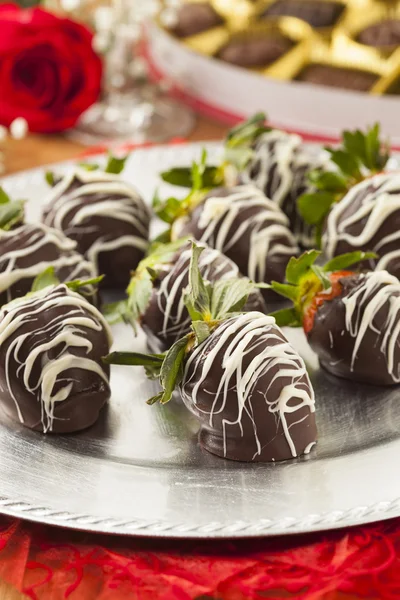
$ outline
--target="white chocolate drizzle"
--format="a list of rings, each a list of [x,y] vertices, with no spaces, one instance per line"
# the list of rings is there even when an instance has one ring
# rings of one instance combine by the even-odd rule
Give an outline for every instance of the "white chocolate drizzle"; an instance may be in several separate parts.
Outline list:
[[[190,330],[191,320],[185,307],[183,295],[183,287],[185,278],[188,279],[188,276],[192,251],[190,247],[180,253],[174,266],[162,280],[156,294],[158,308],[164,317],[162,330],[157,334],[162,337],[173,335],[178,339],[184,335]],[[199,267],[201,275],[205,280],[228,279],[239,277],[239,271],[235,263],[215,249],[207,248],[201,254],[199,258]],[[217,269],[215,266],[217,261],[220,263]]]
[[[74,237],[90,233],[98,233],[98,238],[87,252],[87,256],[98,267],[98,255],[103,252],[110,252],[123,247],[130,247],[145,251],[148,245],[148,232],[150,217],[149,210],[136,190],[119,176],[99,171],[87,171],[83,169],[77,168],[62,179],[51,191],[47,200],[48,208],[44,218],[44,223],[53,226],[62,231],[68,236]],[[92,224],[94,218],[107,218],[113,223],[109,230],[105,232],[102,228]],[[120,235],[118,223],[132,226],[132,235]],[[99,195],[99,200],[91,201],[93,195]],[[79,182],[78,187],[74,187],[75,180]]]
[[[241,175],[243,183],[253,183],[262,191],[270,190],[270,197],[283,211],[289,218],[291,222],[291,228],[297,240],[306,247],[315,244],[312,229],[303,222],[297,211],[296,202],[301,193],[309,192],[313,190],[307,179],[307,175],[311,170],[319,168],[327,169],[328,158],[322,153],[315,153],[304,145],[300,136],[277,130],[273,130],[263,134],[257,139],[254,149],[254,157],[246,167]]]
[[[18,299],[4,306],[0,313],[0,347],[6,344],[9,339],[13,338],[8,347],[4,359],[4,372],[7,391],[14,401],[19,420],[23,423],[24,419],[18,403],[18,395],[13,388],[13,379],[16,375],[23,382],[27,392],[32,395],[32,402],[41,402],[41,419],[44,432],[52,431],[55,405],[68,399],[74,382],[63,374],[70,369],[95,372],[103,381],[109,382],[102,365],[87,356],[76,356],[70,352],[72,348],[85,348],[88,356],[93,348],[92,343],[85,337],[85,330],[104,331],[111,347],[112,335],[109,326],[101,313],[80,295],[70,290],[64,284],[53,288],[47,288],[30,296]],[[41,365],[40,376],[36,381],[32,379],[32,373],[39,360]],[[47,319],[46,313],[61,306],[63,310]],[[63,384],[56,393],[52,392],[56,383]],[[48,358],[53,354],[57,351],[56,358]]]
[[[211,196],[204,201],[203,209],[199,221],[199,227],[204,230],[200,237],[199,241],[203,242],[225,254],[245,235],[250,232],[249,254],[246,275],[255,282],[266,282],[266,268],[268,263],[285,257],[289,258],[298,252],[298,247],[294,237],[290,231],[288,219],[276,204],[270,200],[257,188],[253,185],[244,185],[232,188],[230,194],[224,197]],[[241,219],[242,212],[250,209],[259,209],[256,214],[245,219]],[[237,226],[232,234],[232,228]]]
[[[383,173],[367,179],[353,187],[340,202],[334,205],[327,220],[326,230],[323,237],[323,248],[328,258],[334,257],[337,253],[337,247],[342,242],[348,244],[351,248],[375,252],[380,256],[375,268],[383,270],[389,268],[392,261],[400,258],[400,229],[394,230],[388,235],[380,237],[379,230],[386,222],[391,220],[395,213],[400,211],[400,173]],[[362,224],[359,233],[352,233],[350,229],[358,224]],[[390,244],[396,247],[384,248]],[[381,238],[377,241],[373,239],[377,236]],[[356,199],[361,196],[361,201]]]
[[[353,371],[358,352],[366,334],[370,329],[376,334],[380,350],[386,361],[388,373],[394,382],[400,382],[400,364],[396,356],[400,342],[400,282],[397,278],[385,271],[377,271],[359,275],[360,283],[345,296],[341,299],[345,307],[345,323],[347,332],[355,339],[351,365],[351,370]],[[381,332],[374,325],[375,317],[379,311],[387,307],[387,316]]]
[[[209,426],[213,427],[214,418],[224,410],[228,401],[232,401],[232,390],[236,389],[237,418],[231,421],[223,419],[223,433],[224,453],[226,457],[226,440],[229,427],[240,425],[244,412],[252,422],[256,451],[254,458],[261,454],[262,446],[259,437],[263,424],[255,421],[253,415],[253,402],[260,402],[260,394],[267,406],[269,412],[275,415],[277,425],[281,424],[291,454],[294,458],[304,452],[305,448],[296,448],[290,429],[308,418],[308,414],[289,426],[286,415],[296,412],[304,407],[308,407],[310,413],[315,412],[315,399],[304,361],[291,346],[275,323],[275,319],[258,312],[251,312],[229,319],[221,324],[216,331],[192,352],[187,362],[181,391],[184,400],[189,407],[191,403],[197,405],[199,392],[204,393],[206,379],[217,356],[223,354],[221,369],[221,378],[209,412]],[[281,378],[291,381],[283,386],[278,398],[270,400],[268,396],[270,387]],[[272,370],[270,385],[265,389],[260,389],[259,380],[268,374]],[[196,381],[190,394],[185,391],[186,385],[190,384],[189,370],[195,375]],[[243,355],[255,354],[249,365],[243,371]]]
[[[76,252],[76,243],[65,236],[61,232],[41,224],[24,225],[14,230],[8,231],[0,230],[0,246],[1,250],[0,261],[0,294],[7,292],[7,301],[11,301],[12,297],[11,287],[17,284],[20,280],[34,278],[50,266],[54,267],[56,275],[61,269],[69,268],[68,280],[91,278],[96,276],[96,271],[90,262],[83,259],[82,255]],[[54,260],[45,260],[39,261],[35,258],[35,254],[43,253],[43,248],[48,245],[55,247],[59,256]],[[21,261],[25,261],[31,257],[30,266],[24,267],[20,266]],[[23,241],[22,247],[18,242]]]

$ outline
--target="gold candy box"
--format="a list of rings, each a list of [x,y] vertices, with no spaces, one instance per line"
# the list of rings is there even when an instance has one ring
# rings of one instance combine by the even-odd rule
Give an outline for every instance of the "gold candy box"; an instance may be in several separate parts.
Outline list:
[[[212,0],[205,2],[198,0],[185,0],[177,10],[173,19],[165,19],[163,10],[159,16],[159,24],[170,34],[192,51],[281,81],[294,81],[378,95],[400,95],[400,2],[369,0]]]

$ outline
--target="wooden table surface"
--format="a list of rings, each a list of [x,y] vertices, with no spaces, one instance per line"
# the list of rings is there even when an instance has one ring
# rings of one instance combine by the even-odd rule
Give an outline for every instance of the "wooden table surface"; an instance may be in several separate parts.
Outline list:
[[[11,140],[6,142],[6,175],[18,171],[35,167],[53,162],[57,162],[74,158],[82,154],[88,148],[60,136],[50,136],[31,135],[20,141],[15,141]],[[218,123],[199,117],[195,128],[188,139],[192,141],[199,140],[206,140],[221,139],[227,131],[227,127]]]
[[[80,156],[88,148],[60,136],[49,136],[29,135],[26,139],[19,141],[6,141],[6,175],[14,172],[39,166],[45,164],[76,158]],[[189,137],[190,141],[221,139],[227,131],[227,126],[199,117],[196,127]],[[11,586],[0,580],[0,600],[19,600],[27,597],[15,591]],[[343,594],[330,593],[329,600],[351,600],[354,598]]]

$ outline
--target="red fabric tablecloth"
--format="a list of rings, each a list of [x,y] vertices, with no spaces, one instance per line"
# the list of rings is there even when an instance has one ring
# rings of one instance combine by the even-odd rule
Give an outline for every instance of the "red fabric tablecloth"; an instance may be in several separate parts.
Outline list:
[[[400,519],[329,533],[255,540],[217,541],[185,541],[130,538],[89,534],[28,523],[2,517],[0,521],[0,577],[33,599],[59,600],[64,599],[102,600],[117,599],[132,600],[261,600],[265,598],[295,598],[299,600],[333,599],[335,590],[364,598],[400,600]]]

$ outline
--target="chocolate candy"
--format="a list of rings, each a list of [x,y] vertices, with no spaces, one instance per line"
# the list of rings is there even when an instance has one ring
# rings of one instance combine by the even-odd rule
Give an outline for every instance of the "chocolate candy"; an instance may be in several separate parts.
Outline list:
[[[241,461],[267,462],[285,460],[309,453],[317,438],[315,415],[314,393],[303,360],[291,346],[275,323],[273,318],[257,312],[252,312],[224,320],[207,339],[190,353],[185,366],[184,375],[180,390],[185,405],[201,422],[200,443],[208,451],[224,458]]]
[[[310,64],[304,68],[296,78],[299,81],[321,85],[346,89],[356,91],[369,91],[379,78],[377,74],[359,69],[322,64]]]
[[[174,238],[189,236],[218,250],[230,258],[238,267],[240,272],[256,282],[284,281],[286,264],[291,257],[300,251],[288,226],[289,222],[277,204],[267,199],[259,189],[252,185],[244,185],[231,188],[217,188],[211,191],[199,205],[188,215],[174,222],[172,233]]]
[[[267,10],[264,14],[265,17],[288,16],[296,17],[305,21],[315,28],[328,27],[335,25],[344,10],[344,5],[338,2],[320,1],[322,0],[276,0]]]
[[[191,331],[191,320],[184,304],[183,293],[189,282],[189,268],[192,251],[190,242],[187,242],[176,254],[170,264],[162,266],[159,272],[155,265],[158,276],[153,282],[154,286],[148,307],[142,316],[141,323],[150,340],[153,347],[157,347],[159,341],[162,349],[169,348],[176,341]],[[211,283],[215,282],[221,279],[231,279],[240,277],[239,269],[232,261],[217,250],[206,247],[199,257],[199,267],[202,277]],[[248,310],[257,310],[265,312],[266,308],[261,294],[257,291],[250,295],[247,305]]]
[[[55,274],[61,282],[96,277],[96,272],[93,265],[89,262],[84,260],[83,256],[76,251],[76,243],[66,237],[59,231],[40,224],[26,224],[10,231],[0,230],[0,306],[15,298],[23,296],[30,291],[35,278],[50,266],[54,266]]]
[[[384,269],[396,276],[400,277],[400,174],[396,172],[388,172],[376,175],[363,181],[352,188],[341,201],[334,205],[328,217],[323,238],[323,249],[328,258],[356,250],[376,252],[379,259],[370,261],[370,268]]]
[[[385,19],[369,26],[360,32],[356,40],[361,43],[370,46],[379,47],[392,46],[396,46],[400,45],[400,20],[392,19]]]
[[[297,200],[303,193],[314,191],[307,177],[312,169],[328,169],[328,159],[322,154],[310,149],[302,143],[302,138],[276,129],[260,135],[253,146],[254,153],[252,158],[240,176],[240,180],[244,183],[252,183],[262,190],[267,197],[276,202],[289,219],[291,230],[302,247],[312,247],[314,243],[313,229],[304,222],[297,209]]]
[[[64,232],[68,237],[77,242],[78,249],[87,259],[93,263],[99,273],[105,275],[104,286],[109,287],[124,288],[128,284],[131,271],[135,269],[147,250],[150,218],[149,210],[135,189],[118,176],[96,171],[89,172],[82,169],[77,169],[57,183],[50,193],[47,206],[44,211],[43,220],[46,225],[54,227]]]
[[[208,2],[196,2],[194,3],[184,4],[178,8],[176,25],[170,29],[175,35],[181,38],[192,36],[215,27],[223,24],[224,22],[222,18]]]
[[[325,301],[316,313],[313,326],[307,337],[312,349],[316,352],[323,367],[334,375],[363,383],[382,385],[394,385],[400,383],[400,332],[398,327],[400,320],[400,281],[385,271],[377,271],[361,274],[356,274],[338,279],[343,288],[341,295],[329,301]]]
[[[239,40],[233,40],[223,47],[217,55],[221,60],[238,66],[247,68],[258,67],[265,67],[277,60],[289,51],[293,46],[293,42],[280,34],[269,36],[257,37]]]
[[[68,433],[87,428],[97,420],[100,411],[110,396],[109,379],[109,367],[103,364],[101,359],[108,353],[112,340],[108,325],[99,311],[78,294],[70,290],[64,285],[45,289],[30,296],[18,299],[4,306],[0,312],[0,403],[8,416],[27,427],[41,432]]]

